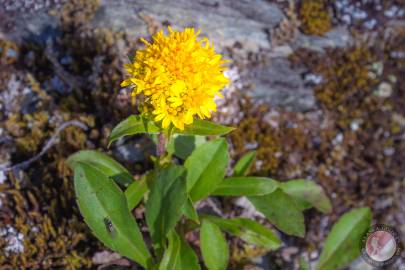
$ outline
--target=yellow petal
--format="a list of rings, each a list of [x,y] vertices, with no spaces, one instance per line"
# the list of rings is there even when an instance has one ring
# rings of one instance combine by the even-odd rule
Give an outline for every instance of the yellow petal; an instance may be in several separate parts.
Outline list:
[[[186,85],[184,81],[180,80],[176,80],[176,82],[170,86],[170,91],[175,95],[179,95],[185,91],[186,87]]]
[[[160,114],[155,117],[155,121],[161,121],[165,116],[165,114]]]
[[[193,117],[192,113],[188,112],[185,117],[185,124],[186,124],[188,125],[193,123]]]
[[[132,84],[131,80],[129,79],[127,79],[123,81],[120,85],[121,87],[125,87]]]
[[[179,119],[177,118],[171,119],[174,121],[172,121],[175,127],[181,130],[184,130],[184,123]]]
[[[144,38],[140,38],[140,41],[144,43],[146,46],[150,45],[150,43],[146,40]]]
[[[166,128],[170,125],[170,121],[171,122],[169,117],[167,115],[163,120],[162,124],[162,128]]]

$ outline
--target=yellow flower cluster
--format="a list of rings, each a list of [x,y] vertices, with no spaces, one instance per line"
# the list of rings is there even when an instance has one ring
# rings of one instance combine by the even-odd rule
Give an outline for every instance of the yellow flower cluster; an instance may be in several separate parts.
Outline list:
[[[177,32],[168,27],[168,36],[161,31],[152,37],[152,43],[142,39],[146,46],[145,49],[136,51],[134,63],[124,66],[131,77],[122,82],[121,86],[125,87],[130,85],[134,86],[132,94],[135,96],[141,94],[151,111],[156,122],[162,121],[162,128],[166,128],[173,124],[176,128],[183,130],[185,125],[191,124],[195,115],[202,119],[211,117],[211,112],[216,111],[215,96],[222,97],[220,90],[228,83],[228,79],[223,75],[225,61],[221,59],[221,55],[215,53],[213,46],[206,37],[198,41],[199,30],[196,34],[193,28],[187,28],[182,32]]]

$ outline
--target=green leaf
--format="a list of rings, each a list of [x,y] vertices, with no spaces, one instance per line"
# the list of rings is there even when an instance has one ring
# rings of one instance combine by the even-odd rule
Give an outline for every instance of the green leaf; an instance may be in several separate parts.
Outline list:
[[[107,246],[118,253],[135,261],[145,267],[149,265],[150,256],[149,252],[144,243],[143,238],[138,226],[128,208],[125,196],[117,185],[101,172],[88,164],[77,162],[74,169],[74,186],[80,211],[84,218],[84,220],[96,236],[100,240]]]
[[[205,143],[207,139],[203,136],[185,135],[174,135],[168,144],[167,148],[167,152],[176,156],[184,160],[192,153],[195,148]]]
[[[66,162],[69,167],[73,169],[78,162],[83,163],[89,164],[96,168],[104,174],[113,179],[118,183],[124,186],[127,186],[134,182],[133,176],[119,163],[112,158],[105,154],[97,151],[91,150],[82,150],[72,155],[68,158]]]
[[[332,270],[344,268],[360,255],[360,251],[359,244],[363,235],[370,227],[372,218],[372,214],[369,208],[359,208],[351,210],[350,212],[344,214],[334,225],[329,235],[326,240],[324,247],[317,265],[315,269],[318,270]]]
[[[108,145],[122,137],[132,135],[143,133],[159,133],[161,129],[153,122],[142,116],[138,115],[131,115],[126,119],[119,123],[112,131],[109,137]]]
[[[271,193],[277,189],[280,183],[270,178],[258,177],[230,177],[232,178],[227,178],[219,184],[215,190],[211,195],[224,196],[252,196],[265,195]]]
[[[134,209],[140,202],[142,199],[144,195],[148,190],[147,181],[148,175],[144,175],[139,181],[135,181],[130,185],[128,187],[125,191],[125,195],[127,200],[128,206],[130,210]]]
[[[150,231],[153,242],[159,245],[163,243],[165,238],[169,231],[173,229],[180,218],[182,213],[183,205],[186,203],[187,197],[186,193],[185,170],[182,166],[170,165],[169,167],[158,169],[153,172],[149,196],[146,205],[146,221]]]
[[[273,250],[279,248],[281,244],[280,240],[274,232],[257,222],[253,220],[242,218],[225,219],[218,217],[205,215],[202,216],[203,220],[207,220],[217,225],[221,229],[242,239],[248,243],[265,248],[269,250]]]
[[[208,196],[215,190],[217,186],[223,179],[225,175],[229,157],[227,150],[228,146],[226,140],[222,138],[220,138],[206,143],[198,147],[187,159],[184,165],[187,170],[187,189],[193,202],[196,202]]]
[[[302,256],[300,258],[300,270],[309,270],[311,269],[309,264],[307,260]]]
[[[254,205],[257,210],[266,216],[277,228],[286,233],[291,235],[303,237],[305,233],[305,229],[304,218],[302,213],[296,204],[296,202],[288,195],[278,188],[278,189],[271,193],[263,196],[254,196],[248,197],[249,201]]]
[[[199,270],[200,268],[198,262],[198,258],[193,250],[185,241],[185,240],[180,237],[173,231],[169,233],[168,238],[169,243],[159,267],[159,270]]]
[[[186,217],[192,220],[198,224],[200,223],[198,214],[195,208],[194,207],[193,203],[189,197],[188,199],[184,206],[183,207],[183,212]]]
[[[322,187],[318,185],[312,181],[304,180],[292,180],[281,184],[281,189],[292,197],[297,200],[297,205],[302,207],[302,211],[313,206],[323,213],[327,213],[331,212],[332,208],[331,203],[329,199],[326,195]]]
[[[236,164],[234,168],[234,171],[233,176],[236,177],[240,176],[244,176],[248,175],[255,159],[256,155],[256,151],[250,151],[241,158]]]
[[[210,121],[202,120],[198,119],[194,119],[192,124],[190,125],[186,125],[184,130],[174,129],[174,133],[180,134],[191,135],[201,135],[205,136],[212,135],[224,135],[234,130],[236,128],[220,125]]]
[[[227,268],[229,257],[229,249],[225,238],[221,232],[217,225],[207,220],[203,220],[202,225],[200,231],[200,243],[202,255],[204,260],[205,264],[209,270],[224,270]]]

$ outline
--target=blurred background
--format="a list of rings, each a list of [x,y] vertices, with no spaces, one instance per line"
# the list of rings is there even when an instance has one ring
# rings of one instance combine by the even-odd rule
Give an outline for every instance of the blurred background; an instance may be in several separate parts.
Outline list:
[[[283,245],[279,251],[269,253],[231,238],[231,269],[297,269],[301,255],[313,264],[317,260],[325,238],[339,216],[353,207],[368,206],[372,208],[374,223],[383,223],[393,227],[401,234],[405,233],[405,7],[403,0],[305,0],[301,1],[239,0],[118,0],[0,0],[0,269],[97,269],[121,258],[103,247],[82,221],[75,202],[71,170],[63,163],[69,155],[81,149],[101,149],[122,162],[138,177],[152,167],[150,156],[155,154],[155,144],[144,135],[122,140],[107,149],[107,138],[113,127],[123,118],[136,111],[131,105],[128,91],[119,86],[124,77],[122,66],[141,44],[139,37],[149,38],[153,33],[169,25],[178,31],[188,26],[198,28],[216,44],[216,50],[232,61],[226,73],[232,82],[223,91],[226,98],[220,102],[214,121],[237,127],[227,138],[230,144],[233,162],[250,150],[258,150],[253,175],[269,176],[280,180],[311,179],[323,186],[333,203],[333,212],[327,215],[311,210],[306,212],[307,233],[304,239],[282,235]],[[243,200],[225,201],[212,198],[201,207],[210,207],[225,217],[243,216],[260,220],[260,216]],[[373,269],[360,258],[347,269],[356,270]],[[134,212],[141,227],[146,228],[143,218],[143,205]],[[112,269],[138,269],[124,260]],[[405,269],[404,261],[400,259],[388,269]]]

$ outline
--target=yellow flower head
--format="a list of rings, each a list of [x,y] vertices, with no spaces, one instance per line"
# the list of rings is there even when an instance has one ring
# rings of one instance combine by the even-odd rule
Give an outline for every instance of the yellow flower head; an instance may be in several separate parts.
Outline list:
[[[175,32],[169,27],[167,36],[161,31],[154,35],[152,44],[142,39],[146,46],[145,50],[137,50],[134,62],[125,66],[131,77],[122,82],[121,87],[130,85],[134,86],[132,94],[135,96],[140,94],[144,96],[146,104],[153,116],[155,121],[162,121],[162,128],[166,128],[172,124],[178,129],[183,130],[185,125],[191,124],[195,114],[202,119],[211,117],[211,112],[216,111],[215,96],[222,97],[220,90],[228,83],[228,79],[223,75],[225,61],[221,60],[222,56],[214,52],[214,46],[210,44],[207,38],[198,41],[199,30],[196,34],[193,28],[187,28],[182,32]]]

